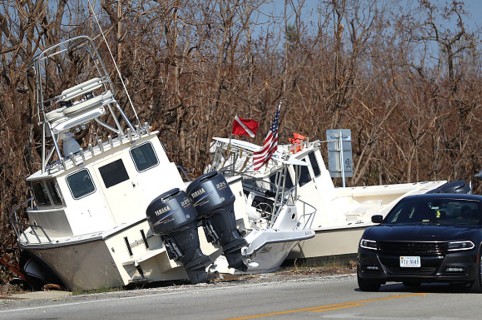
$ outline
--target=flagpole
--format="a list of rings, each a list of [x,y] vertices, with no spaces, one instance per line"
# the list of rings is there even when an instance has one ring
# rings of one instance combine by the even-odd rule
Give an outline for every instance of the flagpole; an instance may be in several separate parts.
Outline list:
[[[232,141],[233,135],[232,131],[229,136],[228,145],[226,149],[226,157],[223,158],[225,159],[224,162],[223,167],[226,162],[231,156],[230,152],[231,148]],[[233,174],[234,172],[234,162],[233,165]],[[236,114],[235,118],[239,117]]]

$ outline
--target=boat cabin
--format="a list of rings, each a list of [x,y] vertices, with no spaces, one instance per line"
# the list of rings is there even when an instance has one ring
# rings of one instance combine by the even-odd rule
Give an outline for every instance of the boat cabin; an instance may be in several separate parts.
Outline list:
[[[41,227],[48,236],[59,237],[69,237],[111,229],[115,226],[145,218],[145,210],[150,202],[157,196],[160,190],[165,190],[184,185],[175,165],[168,160],[162,147],[154,133],[147,133],[124,144],[114,140],[92,148],[92,152],[84,152],[83,156],[75,155],[65,161],[66,170],[59,164],[44,172],[39,171],[28,178],[34,197],[31,207],[27,211],[31,223]]]

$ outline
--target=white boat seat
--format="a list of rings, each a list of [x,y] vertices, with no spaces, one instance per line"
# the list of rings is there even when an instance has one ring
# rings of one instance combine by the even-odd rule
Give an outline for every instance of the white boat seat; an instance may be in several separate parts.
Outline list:
[[[52,123],[57,120],[63,117],[64,117],[63,111],[65,108],[66,107],[63,107],[56,109],[45,114],[45,120],[48,122]]]
[[[86,100],[78,102],[72,106],[57,109],[48,113],[51,124],[52,131],[55,133],[59,133],[92,120],[105,114],[106,112],[104,105],[115,102],[112,92],[109,90],[102,94]],[[61,110],[61,116],[59,116],[59,110]]]
[[[65,90],[58,96],[58,100],[61,101],[69,101],[76,97],[90,92],[101,87],[103,83],[104,82],[102,78],[94,78],[89,80],[72,87]]]
[[[78,113],[75,117],[63,117],[56,121],[51,124],[52,130],[55,134],[68,130],[99,117],[106,113],[104,105],[99,107],[91,109],[87,111],[82,113]]]
[[[109,90],[102,94],[86,100],[75,103],[71,107],[67,107],[63,110],[63,114],[68,117],[72,117],[79,113],[84,112],[90,109],[96,108],[112,102],[114,101],[113,96],[110,90]]]

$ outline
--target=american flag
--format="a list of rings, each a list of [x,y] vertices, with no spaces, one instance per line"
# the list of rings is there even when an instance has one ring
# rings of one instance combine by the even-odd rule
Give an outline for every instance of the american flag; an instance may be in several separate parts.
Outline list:
[[[264,141],[262,149],[253,153],[253,168],[256,172],[258,170],[265,164],[270,160],[273,154],[277,150],[278,144],[278,132],[281,103],[280,103],[277,108],[273,122],[269,131]]]

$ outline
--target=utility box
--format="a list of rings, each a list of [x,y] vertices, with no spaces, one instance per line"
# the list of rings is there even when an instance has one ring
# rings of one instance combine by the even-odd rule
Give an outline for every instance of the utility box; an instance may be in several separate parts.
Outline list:
[[[351,136],[351,129],[333,129],[331,130],[326,130],[328,153],[328,166],[331,177],[339,177],[343,178],[343,187],[345,184],[344,177],[353,177],[353,171],[352,149]]]

